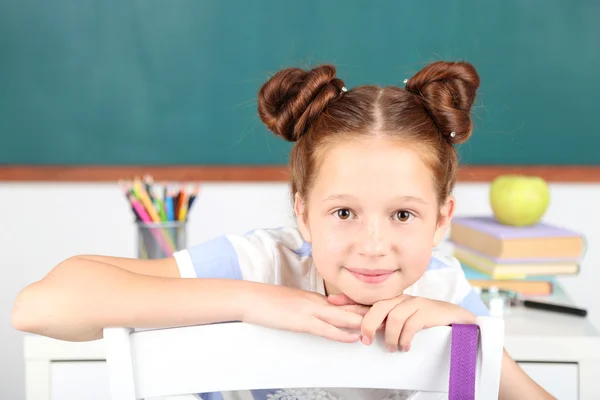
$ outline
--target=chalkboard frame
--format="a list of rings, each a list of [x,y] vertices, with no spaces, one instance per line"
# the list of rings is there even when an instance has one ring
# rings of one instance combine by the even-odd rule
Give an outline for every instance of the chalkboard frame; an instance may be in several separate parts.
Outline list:
[[[46,166],[6,165],[0,167],[0,182],[32,182],[37,181],[46,182],[50,181],[65,182],[102,182],[111,181],[149,174],[157,180],[177,181],[248,182],[286,182],[289,177],[287,165],[249,166],[218,166],[184,165],[162,166],[151,165],[145,166],[93,166],[89,165],[73,166]],[[600,183],[600,166],[583,166],[573,165],[559,166],[547,165],[532,166],[496,165],[478,166],[464,166],[460,169],[458,177],[459,182],[489,182],[499,175],[510,174],[519,174],[540,176],[549,182]]]

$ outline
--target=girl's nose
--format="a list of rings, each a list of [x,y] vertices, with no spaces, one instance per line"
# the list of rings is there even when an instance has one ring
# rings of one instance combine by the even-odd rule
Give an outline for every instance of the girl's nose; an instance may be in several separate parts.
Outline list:
[[[363,230],[363,235],[360,235],[359,251],[361,255],[369,257],[381,257],[387,255],[390,249],[390,234],[384,221],[375,218],[367,223]]]

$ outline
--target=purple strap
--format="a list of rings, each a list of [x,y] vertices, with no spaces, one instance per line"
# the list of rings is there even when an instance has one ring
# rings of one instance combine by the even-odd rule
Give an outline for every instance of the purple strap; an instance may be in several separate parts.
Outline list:
[[[476,368],[478,347],[479,329],[477,325],[473,324],[452,324],[451,360],[449,384],[449,400],[475,400],[475,388]]]

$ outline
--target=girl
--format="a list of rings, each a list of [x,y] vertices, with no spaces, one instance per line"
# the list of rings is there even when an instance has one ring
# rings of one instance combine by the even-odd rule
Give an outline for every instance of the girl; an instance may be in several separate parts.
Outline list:
[[[17,329],[64,340],[81,341],[101,338],[103,328],[110,326],[145,328],[192,325],[237,320],[278,329],[305,332],[344,342],[360,341],[369,347],[377,330],[382,328],[389,351],[409,351],[414,334],[424,328],[455,323],[474,323],[477,315],[487,314],[484,306],[466,280],[458,262],[433,250],[446,233],[456,205],[452,194],[458,166],[455,145],[467,141],[472,131],[470,112],[479,84],[478,74],[470,63],[439,62],[429,64],[406,82],[406,88],[365,86],[347,90],[333,66],[323,65],[307,71],[291,67],[278,72],[261,87],[258,98],[258,114],[269,129],[286,140],[295,142],[290,157],[291,186],[298,227],[257,230],[244,235],[226,235],[176,253],[172,258],[152,261],[81,255],[62,261],[45,278],[25,288],[16,299],[11,321]],[[302,389],[292,392],[285,388],[254,392],[255,398],[307,398],[316,394],[326,399],[400,399],[407,394],[386,390]],[[551,397],[530,379],[505,352],[502,369],[500,399],[545,399]],[[206,399],[221,395],[213,393],[202,395]]]

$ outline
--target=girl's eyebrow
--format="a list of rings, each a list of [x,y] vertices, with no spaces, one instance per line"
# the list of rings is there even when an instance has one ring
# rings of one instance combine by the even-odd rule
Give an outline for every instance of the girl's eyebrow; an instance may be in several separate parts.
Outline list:
[[[424,205],[428,204],[423,198],[415,196],[406,195],[404,196],[399,196],[394,198],[393,200],[399,202],[410,202],[419,203]],[[334,194],[325,198],[322,202],[335,201],[346,200],[346,201],[355,199],[355,197],[351,195],[345,194]]]
[[[350,195],[344,194],[333,194],[323,199],[323,202],[333,201],[348,200],[355,199],[355,197]]]
[[[399,201],[409,202],[413,202],[420,203],[426,205],[428,204],[423,198],[415,196],[400,196],[396,198]]]

